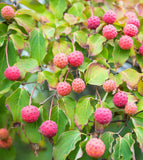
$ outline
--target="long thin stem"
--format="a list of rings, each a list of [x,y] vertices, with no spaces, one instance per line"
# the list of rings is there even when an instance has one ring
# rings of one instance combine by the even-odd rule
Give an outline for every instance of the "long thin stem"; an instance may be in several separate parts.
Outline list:
[[[8,59],[8,47],[9,39],[9,35],[7,40],[6,47],[6,59],[8,67],[10,67]]]
[[[66,81],[68,74],[70,71],[70,67],[69,67],[65,77],[64,81]]]
[[[137,115],[138,114],[143,112],[143,110],[140,111],[133,115],[133,117]]]
[[[70,33],[72,43],[73,49],[74,52],[75,50],[74,41],[72,35]]]
[[[99,93],[97,87],[96,88],[96,92],[99,98],[100,103],[101,107],[102,108],[103,108],[102,101]]]
[[[35,89],[38,83],[37,82],[33,88],[32,92],[30,96],[29,105],[30,106],[32,101],[32,97]]]
[[[60,48],[60,40],[58,43],[58,49],[59,53],[61,53]]]
[[[50,108],[49,115],[49,119],[50,121],[52,109],[55,96],[57,95],[55,94],[54,94],[52,99]]]
[[[93,7],[91,5],[91,16],[95,16],[93,14]]]
[[[110,124],[112,123],[121,122],[125,122],[125,120],[113,120],[115,121],[111,121]]]
[[[42,102],[39,104],[42,105],[48,101],[52,96],[53,98],[53,95],[50,96]]]

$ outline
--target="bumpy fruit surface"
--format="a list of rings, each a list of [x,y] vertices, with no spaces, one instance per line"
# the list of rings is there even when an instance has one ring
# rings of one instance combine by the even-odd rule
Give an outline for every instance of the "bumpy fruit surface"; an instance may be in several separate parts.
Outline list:
[[[139,49],[140,56],[141,54],[143,57],[143,44]]]
[[[68,63],[68,58],[64,53],[60,53],[56,55],[55,56],[53,60],[54,64],[58,67],[60,68],[64,68]]]
[[[124,107],[127,103],[128,102],[128,98],[126,93],[124,92],[119,92],[115,94],[113,98],[113,101],[114,105],[120,108]]]
[[[59,95],[64,96],[69,95],[71,91],[71,87],[69,83],[65,82],[61,82],[59,83],[58,83],[57,87],[57,91]]]
[[[48,120],[44,122],[43,122],[40,127],[40,133],[44,136],[49,138],[54,137],[57,133],[58,130],[57,125],[54,121]]]
[[[5,140],[0,140],[0,148],[6,149],[10,148],[12,144],[12,140],[10,136]]]
[[[103,21],[108,24],[113,24],[116,20],[116,13],[112,11],[107,11],[103,16]]]
[[[125,15],[128,19],[133,18],[137,18],[136,14],[133,12],[129,11],[125,13]]]
[[[4,128],[1,128],[0,131],[0,140],[6,140],[8,138],[9,134],[8,130]]]
[[[125,107],[125,113],[129,115],[134,115],[136,113],[137,109],[137,107],[135,103],[128,102]]]
[[[89,140],[86,145],[86,151],[89,156],[95,158],[99,158],[104,154],[105,150],[105,145],[101,139],[95,138],[93,138]]]
[[[120,48],[124,49],[122,50],[127,50],[131,48],[133,45],[133,41],[131,37],[126,35],[122,36],[119,40],[119,44]]]
[[[73,80],[72,85],[73,90],[77,93],[81,93],[80,92],[84,91],[85,88],[85,84],[83,80],[79,78],[77,78]]]
[[[116,89],[116,82],[113,80],[108,80],[103,83],[103,88],[106,92],[110,92]]]
[[[96,29],[100,24],[100,19],[96,16],[91,16],[87,21],[87,27],[90,29]]]
[[[131,18],[128,20],[128,24],[132,24],[136,26],[137,27],[141,26],[140,25],[140,22],[138,18]]]
[[[123,30],[124,34],[129,36],[132,37],[137,35],[138,31],[138,29],[135,25],[131,24],[127,24],[124,28]]]
[[[117,32],[116,28],[112,25],[108,24],[110,25],[107,25],[104,27],[102,32],[104,37],[109,40],[112,39],[113,39],[117,36]]]
[[[96,110],[94,114],[94,116],[97,122],[101,124],[107,124],[111,121],[112,117],[112,112],[107,108],[100,108],[96,109]]]
[[[27,107],[22,108],[21,113],[22,118],[25,122],[30,123],[32,123],[38,120],[39,115],[39,111],[37,107],[31,105],[29,106],[25,106]]]
[[[20,69],[19,71],[18,67],[14,66],[10,67],[9,67],[5,70],[4,74],[6,78],[12,81],[14,81],[20,78]]]
[[[6,6],[1,9],[1,14],[4,19],[8,20],[12,19],[15,15],[14,9],[13,8],[9,6]]]
[[[80,66],[81,65],[82,65],[84,58],[83,54],[81,54],[83,53],[79,51],[75,51],[71,53],[68,55],[68,62],[69,62],[71,66],[76,67]]]

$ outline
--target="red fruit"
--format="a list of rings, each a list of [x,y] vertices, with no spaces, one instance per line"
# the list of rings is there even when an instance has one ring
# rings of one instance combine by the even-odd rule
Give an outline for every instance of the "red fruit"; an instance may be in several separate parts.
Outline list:
[[[137,35],[138,31],[138,29],[135,25],[131,24],[127,24],[124,28],[123,30],[124,34],[129,36],[132,37]]]
[[[93,138],[89,140],[86,145],[86,151],[89,156],[95,158],[99,158],[104,154],[105,150],[105,145],[101,139],[95,138]]]
[[[104,27],[102,32],[105,38],[109,40],[112,39],[113,39],[117,36],[117,32],[116,28],[112,25],[108,24],[110,25],[107,25]]]
[[[112,118],[112,112],[107,108],[100,108],[96,109],[96,110],[94,114],[94,116],[97,122],[101,124],[106,124],[110,123],[110,122]]]
[[[56,55],[55,56],[53,60],[54,64],[58,67],[60,68],[64,68],[68,63],[68,59],[66,55],[64,53],[60,53]]]
[[[13,18],[14,18],[15,14],[15,13],[13,8],[9,6],[6,6],[1,9],[1,14],[4,19],[9,20]]]
[[[127,50],[131,48],[133,46],[133,42],[132,38],[126,35],[122,36],[119,40],[119,44],[120,48],[124,49],[122,50]]]
[[[77,93],[81,93],[80,92],[84,91],[85,88],[85,84],[83,80],[79,78],[77,78],[73,80],[72,85],[73,90]]]
[[[128,102],[125,107],[125,113],[129,115],[134,115],[136,113],[137,109],[137,107],[135,103]]]
[[[133,12],[129,11],[125,13],[125,16],[130,19],[131,18],[137,18],[136,14]]]
[[[7,138],[7,139],[2,141],[1,139],[0,142],[0,148],[6,149],[10,148],[12,144],[12,140],[10,136]]]
[[[4,128],[1,128],[0,131],[0,140],[6,140],[8,138],[9,134],[8,130]]]
[[[75,51],[71,53],[68,55],[68,62],[69,62],[71,66],[76,67],[80,66],[81,65],[82,65],[84,58],[83,54],[81,54],[83,53],[79,51]]]
[[[10,67],[9,67],[5,70],[4,74],[6,78],[12,81],[14,81],[20,78],[20,69],[19,71],[18,67],[14,66]]]
[[[104,82],[103,87],[103,88],[106,92],[110,92],[116,89],[116,82],[113,80],[108,80]]]
[[[143,57],[143,44],[139,49],[140,56],[141,54]]]
[[[25,106],[27,107],[22,108],[21,113],[22,118],[25,122],[30,123],[32,123],[38,120],[39,115],[39,111],[37,107],[31,105],[29,106]]]
[[[112,11],[107,11],[103,16],[103,21],[108,24],[113,24],[116,20],[116,13]]]
[[[137,27],[141,26],[140,25],[140,22],[138,18],[131,18],[128,20],[128,24],[132,24],[136,26]]]
[[[69,95],[71,91],[71,87],[69,83],[65,82],[61,82],[59,83],[58,83],[57,87],[57,91],[59,95],[64,96]]]
[[[100,19],[96,16],[91,16],[87,21],[87,25],[89,29],[96,29],[100,24]]]
[[[121,108],[125,106],[128,101],[128,98],[126,93],[124,92],[119,92],[115,94],[113,98],[113,102],[115,106]]]
[[[40,127],[40,133],[44,136],[49,138],[54,137],[57,133],[58,130],[57,125],[54,121],[48,120],[44,122],[43,122]]]

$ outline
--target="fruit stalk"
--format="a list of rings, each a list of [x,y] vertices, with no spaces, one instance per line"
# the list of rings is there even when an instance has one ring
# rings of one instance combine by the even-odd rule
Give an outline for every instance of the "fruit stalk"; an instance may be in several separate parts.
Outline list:
[[[65,83],[67,78],[69,71],[70,73],[70,67],[69,67],[65,77],[64,81]]]
[[[102,108],[103,108],[102,101],[99,93],[97,87],[96,88],[96,92],[99,98],[100,103],[101,107]]]
[[[37,82],[33,88],[30,98],[29,103],[29,107],[31,105],[32,99],[33,94],[35,89],[38,84]]]
[[[50,108],[49,115],[49,119],[50,121],[52,109],[55,96],[57,95],[55,94],[54,94],[52,99]]]
[[[73,51],[75,51],[74,41],[72,35],[70,33],[72,45],[73,47]]]

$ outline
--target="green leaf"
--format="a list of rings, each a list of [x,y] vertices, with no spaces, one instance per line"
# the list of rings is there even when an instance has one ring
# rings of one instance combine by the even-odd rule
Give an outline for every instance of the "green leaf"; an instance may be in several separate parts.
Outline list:
[[[118,68],[122,66],[129,57],[130,51],[131,50],[124,50],[119,47],[118,42],[117,40],[115,43],[114,49],[112,54],[115,67],[116,68]]]
[[[56,17],[56,18],[61,19],[63,16],[63,14],[67,7],[66,2],[65,0],[53,0],[55,1],[51,0],[50,1],[50,8]]]
[[[86,125],[88,122],[89,118],[93,112],[93,108],[90,103],[90,101],[91,97],[82,97],[78,102],[75,109],[75,122],[77,127],[81,130],[83,129],[84,125]]]
[[[143,135],[142,137],[143,133],[143,127],[136,127],[134,130],[135,133],[137,137],[137,141],[140,145],[140,147],[143,153]]]
[[[16,156],[16,152],[14,147],[12,146],[8,149],[4,149],[0,148],[0,154],[1,160],[15,160]]]
[[[4,36],[8,33],[7,32],[8,25],[7,25],[4,23],[0,23],[0,36]]]
[[[81,66],[78,67],[78,70],[82,72],[83,72],[87,69],[88,65],[92,62],[91,61],[88,57],[84,57],[84,60]]]
[[[76,105],[76,101],[70,97],[66,96],[61,99],[59,99],[58,103],[60,108],[61,108],[69,119],[70,127],[70,129],[74,129],[75,124],[74,121],[74,110]]]
[[[107,39],[103,36],[99,34],[94,34],[96,35],[92,35],[88,38],[87,43],[89,46],[89,55],[92,56],[98,55],[103,49],[103,42],[107,41],[105,40]]]
[[[68,119],[62,110],[57,106],[56,106],[52,108],[51,119],[52,120],[58,125],[58,131],[56,135],[56,136],[53,137],[54,141],[56,142],[59,136],[65,131],[65,127],[68,121]]]
[[[44,34],[45,34],[47,38],[51,40],[52,39],[54,38],[55,30],[56,29],[52,27],[47,25],[46,23],[45,25],[41,26],[42,29]]]
[[[136,54],[136,61],[139,65],[142,72],[143,72],[143,56],[139,55],[141,54]]]
[[[39,64],[40,65],[46,54],[46,41],[44,37],[41,29],[35,29],[30,33],[30,37],[31,35],[29,42],[30,40],[31,55],[31,57],[37,60]]]
[[[78,18],[74,16],[71,14],[65,13],[64,15],[64,19],[71,25],[73,25],[77,23],[78,22]]]
[[[140,95],[143,96],[143,83],[142,78],[141,78],[138,83],[137,86],[137,90]]]
[[[104,66],[98,63],[92,62],[94,63],[91,63],[88,67],[84,77],[85,78],[85,82],[89,84],[95,85],[99,85],[99,86],[103,84],[106,79],[108,79],[109,73],[109,69],[108,69]]]
[[[75,149],[75,144],[81,139],[80,134],[80,132],[75,130],[73,131],[64,132],[59,138],[57,143],[54,147],[54,160],[65,160],[68,155],[71,151]]]
[[[13,91],[13,95],[12,93],[6,100],[6,104],[9,106],[11,113],[12,111],[13,121],[16,122],[20,122],[22,121],[21,114],[21,109],[29,104],[29,97],[26,90],[23,88],[18,88],[14,93]]]

